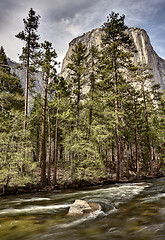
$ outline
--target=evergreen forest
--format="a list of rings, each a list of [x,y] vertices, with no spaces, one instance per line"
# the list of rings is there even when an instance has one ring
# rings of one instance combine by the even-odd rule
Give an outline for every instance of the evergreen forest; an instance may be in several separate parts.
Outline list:
[[[5,193],[9,188],[33,186],[48,187],[53,189],[70,186],[79,186],[85,184],[95,184],[105,181],[121,181],[140,178],[159,176],[165,172],[165,94],[160,89],[160,85],[152,83],[152,76],[150,67],[143,64],[135,65],[132,60],[136,50],[133,41],[126,31],[125,16],[114,12],[109,15],[106,22],[101,26],[102,32],[102,43],[101,50],[92,45],[89,50],[81,41],[75,45],[67,67],[69,74],[66,79],[57,73],[57,54],[52,43],[46,40],[41,44],[38,32],[40,17],[31,7],[27,17],[23,19],[24,29],[16,35],[16,38],[24,43],[18,68],[26,70],[25,89],[21,85],[20,79],[12,72],[3,45],[0,49],[0,194]],[[42,72],[43,92],[34,92],[34,87],[37,83],[34,76],[38,72]],[[29,105],[29,96],[33,96],[33,105]]]

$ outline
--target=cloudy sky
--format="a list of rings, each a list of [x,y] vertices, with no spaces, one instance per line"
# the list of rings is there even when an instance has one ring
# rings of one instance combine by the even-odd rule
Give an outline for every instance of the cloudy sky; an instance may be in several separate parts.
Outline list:
[[[74,38],[94,28],[100,27],[106,20],[108,15],[113,11],[118,12],[120,15],[125,14],[126,18],[125,20],[128,27],[139,27],[146,30],[150,38],[152,44],[156,52],[163,58],[165,58],[165,0],[0,0],[0,45],[4,46],[7,56],[13,60],[18,61],[18,54],[21,54],[22,44],[23,44],[19,39],[15,38],[16,34],[23,30],[24,27],[22,19],[27,17],[30,8],[33,8],[36,12],[36,14],[41,16],[40,20],[39,33],[41,37],[41,41],[47,40],[53,43],[53,47],[55,48],[58,55],[58,60],[61,62],[68,48],[68,43]]]

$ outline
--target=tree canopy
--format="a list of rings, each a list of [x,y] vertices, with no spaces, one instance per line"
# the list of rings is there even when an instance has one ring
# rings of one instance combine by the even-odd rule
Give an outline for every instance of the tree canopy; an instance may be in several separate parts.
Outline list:
[[[42,43],[39,43],[38,29],[40,16],[31,8],[26,19],[23,19],[24,29],[15,36],[25,43],[20,58],[22,68],[26,68],[26,85],[24,94],[19,78],[12,74],[4,48],[0,47],[0,186],[3,192],[9,186],[19,186],[36,183],[43,187],[57,188],[59,183],[65,187],[70,183],[75,184],[87,182],[97,182],[105,180],[124,180],[147,175],[154,176],[164,171],[165,147],[164,125],[165,103],[164,93],[160,91],[159,86],[152,83],[152,75],[149,66],[139,63],[137,67],[133,62],[133,58],[136,48],[126,30],[125,17],[113,12],[107,17],[107,21],[101,26],[102,33],[101,48],[92,45],[88,46],[82,41],[77,41],[72,50],[67,68],[68,76],[64,78],[57,74],[57,54],[52,43],[46,40]],[[42,71],[43,90],[34,96],[32,108],[28,113],[28,102],[29,84],[36,71]]]

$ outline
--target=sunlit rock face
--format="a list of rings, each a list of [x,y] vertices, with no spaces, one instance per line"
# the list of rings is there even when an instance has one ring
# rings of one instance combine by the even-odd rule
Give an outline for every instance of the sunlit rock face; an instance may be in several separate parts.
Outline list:
[[[67,66],[70,61],[71,61],[70,58],[72,54],[72,50],[78,42],[82,42],[89,50],[92,45],[95,46],[97,46],[99,50],[101,47],[101,37],[102,33],[101,29],[98,28],[86,33],[85,33],[81,36],[78,37],[74,39],[69,43],[69,47],[65,57],[62,64],[61,75],[65,78],[67,78],[69,74],[70,70],[67,69]]]
[[[148,64],[152,70],[153,77],[152,81],[153,79],[154,84],[160,84],[162,89],[165,90],[165,60],[158,56],[156,52],[154,50],[150,42],[150,40],[145,30],[138,28],[129,28],[128,30],[134,41],[137,51],[137,53],[135,53],[134,60],[134,61],[137,65],[140,61],[140,63]]]
[[[132,37],[136,47],[137,51],[134,56],[134,63],[137,64],[139,63],[148,64],[152,70],[151,69],[151,73],[154,75],[153,76],[152,80],[154,84],[160,84],[162,90],[165,90],[165,60],[159,57],[154,50],[150,42],[150,40],[145,30],[139,28],[133,27],[132,28],[128,28],[127,32],[128,32],[131,37]],[[101,47],[101,37],[102,33],[103,33],[101,29],[97,28],[78,37],[74,39],[69,43],[69,47],[65,57],[63,61],[61,75],[65,78],[69,75],[69,71],[67,68],[68,63],[69,63],[72,52],[72,50],[76,44],[80,41],[85,45],[86,45],[88,49],[93,45],[98,47],[99,50]]]

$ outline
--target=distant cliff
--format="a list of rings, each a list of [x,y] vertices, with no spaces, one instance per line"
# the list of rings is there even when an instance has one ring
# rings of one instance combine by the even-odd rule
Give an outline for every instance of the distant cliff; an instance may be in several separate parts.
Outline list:
[[[18,68],[18,63],[14,62],[15,61],[8,60],[9,65],[13,73],[15,73],[18,78],[20,79],[23,89],[25,89],[26,75],[26,71],[24,70],[20,70],[22,69]],[[43,90],[43,85],[42,74],[43,73],[39,72],[35,74],[35,80],[36,80],[34,89],[35,91],[35,92],[39,93],[37,92],[42,92]]]
[[[137,65],[139,62],[147,64],[151,67],[153,76],[153,79],[154,83],[158,83],[160,84],[162,89],[165,90],[165,60],[158,56],[156,52],[154,50],[150,42],[150,40],[145,30],[138,28],[129,28],[128,30],[134,41],[137,51],[137,52],[134,57],[134,61]]]
[[[139,28],[133,27],[127,30],[131,37],[133,38],[137,51],[134,56],[134,61],[137,65],[140,61],[140,63],[144,63],[149,65],[150,66],[152,70],[151,71],[153,75],[153,79],[152,79],[154,83],[159,83],[161,86],[162,90],[165,90],[165,60],[159,57],[155,51],[154,50],[150,42],[150,40],[145,30]],[[98,47],[99,50],[101,47],[101,40],[102,30],[98,28],[97,28],[78,37],[74,39],[69,43],[69,47],[65,57],[63,61],[62,67],[61,74],[64,78],[68,76],[69,72],[68,68],[67,67],[69,60],[68,60],[72,53],[72,50],[76,44],[80,41],[87,46],[88,49],[93,45]],[[9,60],[10,67],[11,67],[13,72],[20,78],[23,88],[25,88],[25,83],[26,75],[25,70],[23,70],[17,69],[17,63],[10,61]],[[36,80],[36,84],[35,89],[36,92],[42,92],[43,90],[43,84],[41,71],[35,75]]]
[[[165,90],[165,60],[159,57],[153,49],[152,44],[151,46],[150,40],[145,30],[139,28],[133,27],[127,30],[130,36],[133,38],[137,51],[134,56],[134,63],[138,64],[139,62],[142,63],[147,64],[151,67],[152,71],[153,77],[152,79],[154,83],[159,83],[161,86],[162,90]],[[68,60],[72,53],[72,50],[76,44],[80,41],[85,45],[86,45],[88,49],[93,45],[98,47],[99,50],[101,47],[101,40],[102,30],[98,28],[97,28],[78,37],[72,40],[69,44],[69,48],[63,61],[61,73],[63,77],[67,77],[69,73],[69,71],[67,67],[69,60]]]

